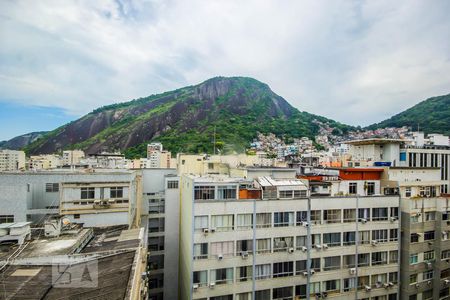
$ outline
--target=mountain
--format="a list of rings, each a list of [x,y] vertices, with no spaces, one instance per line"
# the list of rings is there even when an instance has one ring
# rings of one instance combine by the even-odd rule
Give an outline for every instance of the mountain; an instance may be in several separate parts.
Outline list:
[[[420,130],[426,133],[439,133],[447,135],[450,135],[450,94],[434,97],[433,97],[423,101],[412,107],[386,120],[368,127],[368,129],[373,129],[391,127],[397,127],[408,126],[415,130],[416,130],[419,124]]]
[[[245,77],[216,77],[194,86],[190,86],[164,93],[117,104],[101,107],[75,121],[67,124],[48,133],[42,138],[28,146],[26,150],[29,154],[44,153],[51,153],[66,149],[80,148],[89,153],[95,153],[104,150],[126,150],[127,157],[135,157],[145,155],[146,144],[151,141],[163,142],[165,148],[175,153],[182,152],[189,153],[212,152],[215,131],[216,146],[224,152],[236,151],[241,153],[256,136],[257,132],[274,134],[288,138],[307,136],[312,138],[319,131],[317,121],[325,123],[341,132],[349,131],[350,127],[322,117],[298,110],[272,91],[269,86],[254,79]]]
[[[42,131],[40,132],[33,132],[18,136],[11,139],[7,141],[0,141],[0,149],[5,149],[18,150],[23,148],[40,138],[47,133],[46,131]]]

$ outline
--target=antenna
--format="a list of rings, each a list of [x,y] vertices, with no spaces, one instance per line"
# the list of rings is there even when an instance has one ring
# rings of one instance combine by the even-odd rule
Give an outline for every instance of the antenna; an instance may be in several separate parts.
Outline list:
[[[214,126],[214,136],[213,141],[214,145],[213,146],[213,153],[215,156],[216,152],[216,126]]]

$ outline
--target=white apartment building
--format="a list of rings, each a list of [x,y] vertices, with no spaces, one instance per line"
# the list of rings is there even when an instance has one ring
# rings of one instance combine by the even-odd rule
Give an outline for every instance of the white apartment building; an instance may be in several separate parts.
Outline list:
[[[145,167],[148,168],[171,168],[175,167],[174,162],[174,160],[172,160],[171,153],[168,151],[163,150],[163,145],[160,143],[153,143],[147,145],[147,159],[149,163],[150,164]]]
[[[62,166],[62,160],[60,156],[52,154],[46,154],[48,155],[44,155],[30,156],[28,163],[28,166],[29,170],[38,170],[55,169],[61,166]]]
[[[312,299],[328,297],[335,299],[397,299],[399,275],[399,196],[376,196],[318,197],[309,198],[308,185],[294,178],[287,179],[263,177],[252,180],[222,176],[205,176],[183,175],[180,180],[181,196],[180,246],[180,299],[230,300],[255,299],[306,299],[308,288]]]
[[[25,154],[23,151],[9,150],[0,150],[0,172],[5,171],[9,171],[24,170],[25,168]]]
[[[85,156],[85,155],[84,151],[80,150],[66,150],[64,151],[63,152],[63,157],[62,155],[63,161],[63,165],[70,166],[75,166],[80,164],[81,158],[82,160]]]

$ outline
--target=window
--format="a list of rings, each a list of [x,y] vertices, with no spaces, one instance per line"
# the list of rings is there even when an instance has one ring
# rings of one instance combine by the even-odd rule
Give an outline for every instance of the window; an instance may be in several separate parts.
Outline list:
[[[384,229],[382,230],[373,230],[372,233],[372,240],[375,240],[379,242],[380,243],[389,241],[388,240],[388,230]]]
[[[331,280],[323,282],[323,287],[326,292],[339,292],[340,290],[340,280]]]
[[[307,271],[307,260],[303,260],[299,261],[296,261],[296,275],[300,275],[304,273],[303,272]],[[311,264],[310,269],[315,271],[316,272],[320,272],[320,258],[312,258],[311,260]]]
[[[252,278],[252,266],[244,266],[242,267],[238,267],[236,277],[237,275],[237,280],[241,282],[251,280]]]
[[[442,270],[441,273],[441,278],[445,278],[450,277],[450,268],[448,269]]]
[[[274,263],[273,266],[273,278],[282,277],[292,276],[293,274],[293,262],[281,262],[277,263]]]
[[[405,190],[405,197],[411,197],[411,187],[406,187]]]
[[[213,282],[216,284],[229,284],[233,282],[233,268],[223,268],[221,269],[211,270],[211,282]]]
[[[167,188],[170,189],[178,189],[179,185],[179,181],[175,180],[177,181],[170,180],[168,181],[167,182]]]
[[[355,266],[355,255],[346,255],[344,256],[343,257],[343,267],[346,268],[354,268]]]
[[[274,252],[281,251],[285,251],[288,249],[293,247],[293,237],[277,237],[279,238],[274,238],[274,246],[273,250]]]
[[[377,265],[382,265],[387,264],[387,252],[373,252],[372,254],[372,258],[371,263],[372,261],[372,266]]]
[[[0,224],[5,223],[14,223],[14,215],[0,215]]]
[[[236,225],[238,230],[241,230],[252,229],[253,223],[253,215],[251,214],[238,214],[237,217],[237,223]]]
[[[373,182],[368,182],[366,186],[367,188],[367,195],[374,195],[375,193],[375,183]]]
[[[311,217],[310,215],[311,223],[314,224],[320,224],[321,220],[321,211],[319,210],[311,210]],[[296,221],[297,225],[301,225],[301,222],[307,222],[307,211],[300,211],[296,213]]]
[[[390,230],[389,233],[390,231],[389,241],[398,241],[398,229],[390,229]]]
[[[450,259],[450,250],[443,250],[441,254],[441,258],[442,260],[446,260]]]
[[[229,231],[233,230],[234,216],[235,215],[214,215],[212,216],[211,217],[211,228],[213,228],[217,231]]]
[[[419,263],[418,262],[418,255],[417,253],[415,254],[410,254],[410,265],[415,264]]]
[[[381,221],[388,220],[388,209],[386,208],[373,208],[372,211],[372,221]]]
[[[296,286],[295,287],[295,294],[296,298],[294,299],[300,298],[302,299],[307,297],[306,294],[307,289],[306,285],[298,285]]]
[[[355,182],[350,182],[349,185],[349,194],[357,194],[357,183]]]
[[[256,244],[257,242],[257,247],[256,249],[258,254],[265,253],[270,253],[271,249],[271,239],[269,238],[265,239],[257,239]]]
[[[294,212],[275,212],[274,215],[274,227],[294,226]]]
[[[433,299],[433,291],[432,289],[430,290],[424,291],[422,294],[422,299],[425,300],[429,300]]]
[[[94,199],[95,197],[95,188],[91,187],[84,187],[86,188],[81,188],[81,199]]]
[[[430,261],[434,260],[435,256],[435,253],[432,249],[432,251],[428,251],[424,252],[424,261]]]
[[[230,185],[232,186],[219,186],[218,189],[218,199],[236,199],[236,192],[237,186],[236,186]]]
[[[324,210],[324,222],[327,223],[340,223],[341,221],[341,210]]]
[[[292,198],[293,196],[293,191],[291,190],[287,191],[279,191],[279,197],[282,198]]]
[[[372,278],[372,284],[376,285],[374,286],[378,288],[379,288],[383,286],[384,285],[382,284],[387,282],[387,274],[376,274],[371,276]]]
[[[341,257],[339,256],[334,256],[332,257],[325,257],[324,260],[324,271],[326,271],[340,269],[341,261]]]
[[[80,219],[80,214],[75,214],[73,215],[74,219]],[[1,222],[0,221],[0,223],[1,223]]]
[[[273,291],[273,295],[272,299],[292,299],[292,287],[288,287],[274,288]]]
[[[234,250],[234,242],[232,241],[225,241],[223,242],[215,242],[211,243],[211,254],[213,257],[217,257],[221,255],[224,257],[228,257],[233,256]]]
[[[356,210],[354,209],[344,209],[344,217],[343,221],[346,222],[355,222],[356,220]]]
[[[255,277],[257,280],[270,278],[271,274],[271,264],[263,264],[259,265],[256,265],[255,268]]]
[[[208,258],[208,243],[197,243],[199,244],[194,244],[194,259],[204,259]]]
[[[359,240],[360,244],[370,244],[371,240],[370,239],[370,231],[360,231],[359,234]]]
[[[348,292],[355,289],[356,287],[356,278],[345,278],[344,281],[343,291],[346,292]]]
[[[253,240],[238,240],[236,243],[236,255],[240,255],[239,256],[245,253],[250,254],[252,253],[253,249]]]
[[[424,232],[424,240],[434,240],[435,238],[435,231],[428,231]]]
[[[394,251],[389,251],[389,263],[398,263],[398,251],[396,250],[392,250]]]
[[[271,227],[271,213],[257,213],[256,218],[256,227],[258,228],[262,228]]]
[[[198,285],[199,286],[207,286],[208,281],[207,276],[207,272],[206,270],[204,271],[195,271],[193,274],[193,283]]]
[[[313,247],[317,245],[321,245],[321,235],[319,234],[313,234],[311,235],[311,239],[312,247]]]
[[[294,190],[294,198],[303,198],[307,197],[307,191],[305,190]]]
[[[423,272],[423,280],[432,280],[434,275],[434,271],[432,270],[428,271]]]
[[[412,274],[411,276],[410,274],[409,280],[409,284],[413,284],[417,283],[418,274]]]
[[[110,198],[123,198],[123,187],[111,187],[110,190]]]
[[[356,236],[355,232],[344,232],[343,235],[343,244],[344,246],[353,245],[355,244],[355,236]]]
[[[215,187],[213,186],[195,186],[194,189],[194,199],[197,200],[211,200],[215,199]]]
[[[195,216],[194,221],[194,230],[197,232],[202,232],[203,230],[208,228],[208,216]]]
[[[393,217],[398,218],[399,216],[399,208],[397,207],[391,207],[390,210],[390,216]]]
[[[297,236],[296,239],[296,247],[297,249],[301,249],[303,247],[307,247],[307,236]]]
[[[411,233],[410,236],[410,241],[411,243],[415,243],[419,242],[419,237],[420,237],[418,233]]]
[[[397,283],[398,281],[398,272],[390,272],[389,275],[389,282]]]
[[[48,192],[59,192],[59,184],[57,183],[46,183],[45,187],[45,191]]]
[[[434,211],[432,212],[426,212],[425,215],[425,221],[435,221],[435,213]]]
[[[369,221],[370,219],[370,208],[359,208],[358,216],[359,220],[359,221],[363,221],[364,220]]]
[[[342,246],[341,245],[341,234],[339,233],[327,233],[323,234],[323,242],[330,247]]]

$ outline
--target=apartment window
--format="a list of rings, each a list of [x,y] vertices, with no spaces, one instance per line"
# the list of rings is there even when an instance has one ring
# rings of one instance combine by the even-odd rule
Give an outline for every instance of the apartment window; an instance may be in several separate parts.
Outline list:
[[[168,181],[167,182],[167,188],[170,189],[178,189],[179,185],[179,181],[175,180],[176,181],[170,180]]]
[[[359,222],[360,221],[369,221],[370,219],[370,208],[359,208],[358,213]]]
[[[391,207],[390,210],[390,216],[393,217],[398,218],[399,216],[399,208],[397,207]]]
[[[211,226],[217,231],[229,231],[233,230],[234,220],[234,215],[213,215],[215,216],[211,216]]]
[[[265,253],[270,253],[271,251],[271,239],[269,238],[265,238],[267,239],[257,239],[256,244],[257,242],[257,247],[256,249],[258,254]]]
[[[435,238],[435,231],[428,231],[424,232],[424,238],[425,242],[427,240],[434,240]]]
[[[443,278],[447,278],[450,277],[450,268],[446,269],[441,271],[441,276],[439,277]]]
[[[434,275],[434,271],[432,270],[428,271],[427,271],[423,273],[423,280],[432,280]]]
[[[341,257],[339,256],[334,256],[332,257],[325,257],[324,260],[324,271],[327,271],[340,269],[341,261]]]
[[[410,241],[411,243],[415,243],[419,242],[419,234],[415,233],[411,233],[410,236]]]
[[[344,246],[353,245],[355,244],[355,240],[356,236],[355,232],[344,232],[343,235],[343,244]]]
[[[327,233],[323,234],[323,242],[330,247],[342,246],[341,245],[341,234],[339,233]]]
[[[381,243],[382,242],[387,242],[388,240],[388,230],[382,229],[384,230],[373,230],[372,233],[372,240],[375,240]]]
[[[349,194],[357,194],[357,183],[355,182],[350,182],[349,185]]]
[[[344,214],[344,218],[343,221],[346,222],[355,222],[356,220],[356,210],[354,209],[344,209],[343,214]]]
[[[370,253],[360,253],[362,254],[358,254],[358,267],[362,267],[369,266],[370,264]]]
[[[75,219],[80,219],[80,214],[74,214],[73,217]]]
[[[430,261],[434,260],[435,256],[435,252],[432,250],[433,251],[428,251],[424,252],[424,261]]]
[[[204,228],[205,229],[208,229],[208,216],[195,216],[194,221],[194,230],[197,232],[202,232]]]
[[[256,227],[258,228],[262,228],[271,227],[271,213],[257,213],[256,218]]]
[[[253,249],[253,240],[238,240],[236,243],[236,253],[237,255],[241,255],[245,253],[250,254],[252,253]]]
[[[390,231],[389,241],[398,241],[398,229],[390,229],[390,230],[389,233]]]
[[[340,290],[340,280],[338,279],[336,280],[330,280],[323,282],[323,287],[326,292],[330,293],[335,292],[339,292]]]
[[[426,212],[425,215],[425,221],[435,221],[435,213],[434,211],[432,212]]]
[[[274,227],[294,226],[294,212],[275,212],[274,215]]]
[[[211,270],[211,282],[213,282],[217,284],[231,284],[233,281],[233,268],[223,268],[221,269]]]
[[[208,258],[208,243],[196,243],[198,244],[194,244],[194,259],[204,259]]]
[[[236,277],[237,275],[237,280],[241,282],[251,280],[252,278],[252,266],[244,266],[242,267],[238,267]]]
[[[314,246],[319,245],[321,244],[321,235],[319,234],[313,234],[312,233],[311,238],[312,247],[316,247]]]
[[[110,198],[123,198],[123,187],[111,187],[110,190]]]
[[[233,300],[233,296],[231,293],[230,295],[226,295],[211,297],[208,299],[213,300]]]
[[[199,286],[207,286],[208,282],[207,275],[208,272],[205,270],[203,271],[197,271],[193,272],[193,283],[198,285]]]
[[[411,187],[406,187],[405,190],[405,197],[411,197]]]
[[[150,218],[148,224],[149,232],[164,232],[165,228],[165,218]]]
[[[397,283],[398,281],[398,272],[390,272],[389,275],[389,282]]]
[[[215,242],[211,243],[211,255],[215,257],[217,257],[221,256],[226,257],[233,256],[234,250],[234,242],[232,241],[226,241],[222,242]]]
[[[372,266],[377,265],[382,265],[387,264],[387,252],[372,252],[372,261],[371,259]]]
[[[433,291],[432,289],[430,290],[424,291],[422,294],[422,299],[425,300],[429,300],[433,299]]]
[[[450,258],[450,250],[443,250],[441,254],[441,259],[444,260],[449,260]]]
[[[418,262],[418,254],[416,253],[414,254],[410,254],[410,265],[415,264],[419,263]]]
[[[356,278],[345,278],[344,281],[343,286],[343,290],[344,292],[348,292],[354,290],[355,290],[356,286]]]
[[[215,199],[215,187],[213,186],[195,186],[194,189],[194,199],[197,200],[211,200]]]
[[[237,186],[232,186],[219,186],[218,189],[218,199],[236,199],[236,192]]]
[[[372,221],[381,221],[388,220],[388,209],[386,208],[373,208],[372,211]]]
[[[291,190],[287,191],[279,191],[279,194],[280,198],[284,198],[284,199],[288,198],[292,198],[293,196],[293,191]]]
[[[419,274],[412,274],[411,276],[410,274],[409,280],[409,284],[413,284],[417,283],[418,275]]]
[[[368,276],[362,276],[358,277],[358,289],[362,289],[366,286],[370,286],[370,277]],[[367,300],[367,299],[368,298],[364,299]]]
[[[346,268],[354,268],[355,266],[355,255],[346,255],[344,256],[343,257],[343,267]]]
[[[387,281],[387,274],[374,274],[376,275],[372,275],[372,283],[376,285],[374,286],[378,288],[382,287],[383,283],[386,283]]]
[[[281,262],[277,263],[274,263],[273,266],[273,278],[282,277],[292,276],[293,274],[293,262]]]
[[[296,286],[295,287],[295,299],[299,298],[302,299],[307,297],[306,295],[307,289],[306,285],[298,285]]]
[[[14,223],[14,215],[0,215],[0,224],[5,223]]]
[[[374,195],[375,193],[375,183],[373,182],[368,182],[366,186],[367,188],[367,195]]]
[[[294,198],[303,198],[307,197],[307,191],[305,190],[294,190]]]
[[[94,199],[95,197],[95,188],[91,187],[87,187],[85,188],[81,188],[81,199]]]
[[[321,211],[319,210],[311,210],[311,217],[310,215],[311,223],[314,224],[320,224],[321,220]],[[307,211],[300,211],[296,213],[296,221],[297,225],[301,225],[301,222],[307,222]]]
[[[301,249],[303,247],[307,247],[307,236],[297,236],[296,239],[296,247],[297,249]]]
[[[57,183],[46,183],[45,187],[45,191],[48,192],[59,192],[59,184]]]
[[[237,225],[236,223],[237,229],[242,230],[252,229],[253,223],[253,215],[251,214],[238,214],[237,217]]]
[[[396,250],[392,250],[394,251],[389,251],[389,263],[398,263],[398,251]]]
[[[335,209],[331,210],[324,210],[324,222],[327,223],[340,223],[341,221],[341,210]]]
[[[307,271],[307,260],[302,260],[300,261],[296,261],[296,275],[300,275],[304,272]],[[310,269],[315,271],[316,272],[320,272],[320,258],[312,258],[311,260],[311,264]]]
[[[292,287],[290,286],[288,287],[274,288],[273,291],[273,295],[272,299],[276,300],[277,299],[283,300],[286,299],[292,299]]]
[[[256,265],[255,268],[255,277],[257,280],[270,278],[271,276],[271,264],[263,264],[259,265]]]
[[[293,247],[293,237],[276,237],[278,238],[274,238],[274,246],[273,251],[276,252],[281,251],[285,251],[288,249]]]
[[[360,231],[359,234],[359,240],[360,244],[370,244],[371,240],[370,239],[370,231]]]

